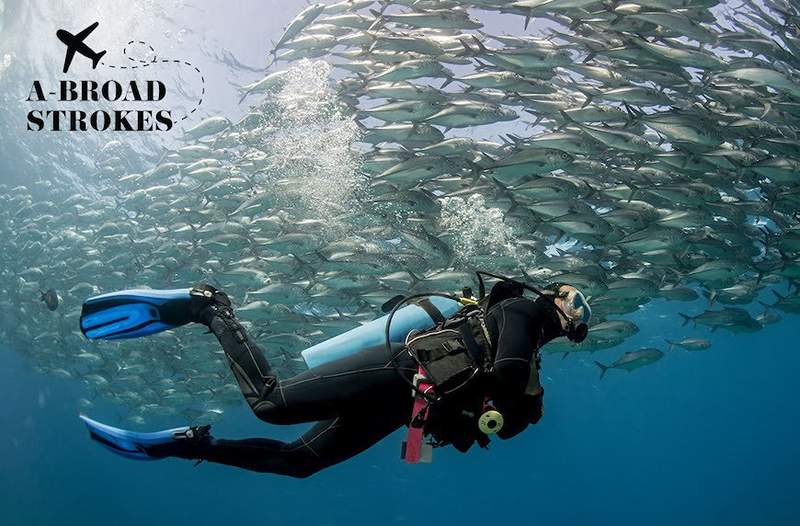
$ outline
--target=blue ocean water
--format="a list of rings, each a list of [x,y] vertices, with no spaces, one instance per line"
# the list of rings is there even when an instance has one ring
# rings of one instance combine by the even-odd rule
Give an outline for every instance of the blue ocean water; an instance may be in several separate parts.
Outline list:
[[[4,402],[0,414],[0,516],[4,525],[47,525],[57,523],[97,525],[227,524],[237,522],[332,525],[441,523],[467,525],[491,524],[796,524],[800,449],[796,436],[800,411],[792,394],[800,364],[795,338],[796,317],[755,334],[736,335],[713,333],[713,348],[705,352],[673,351],[653,366],[629,373],[611,370],[602,381],[590,358],[614,359],[623,349],[608,350],[585,359],[548,355],[543,362],[546,412],[542,422],[511,441],[494,441],[488,451],[475,448],[464,456],[450,449],[436,450],[433,464],[409,466],[398,459],[402,430],[359,457],[303,480],[255,474],[208,463],[194,467],[187,461],[136,462],[114,456],[90,441],[74,409],[81,390],[75,384],[33,374],[19,353],[5,347],[0,354],[0,383]],[[242,407],[214,429],[219,437],[263,436],[289,438],[303,428],[264,425]],[[652,304],[632,318],[643,330],[629,345],[657,343],[663,334],[662,325],[675,330],[673,306]],[[92,411],[99,418],[114,419],[114,407]]]

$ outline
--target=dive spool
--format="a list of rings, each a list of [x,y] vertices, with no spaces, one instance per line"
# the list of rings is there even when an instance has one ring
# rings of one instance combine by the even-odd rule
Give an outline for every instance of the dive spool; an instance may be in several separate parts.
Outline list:
[[[481,414],[478,421],[479,430],[483,433],[488,435],[497,433],[502,429],[504,422],[502,414],[494,409],[489,409]]]

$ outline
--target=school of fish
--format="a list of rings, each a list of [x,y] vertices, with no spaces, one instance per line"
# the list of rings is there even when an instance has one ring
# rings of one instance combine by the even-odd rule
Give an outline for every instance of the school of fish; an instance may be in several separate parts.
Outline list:
[[[146,170],[133,170],[124,143],[114,140],[96,153],[97,173],[85,175],[92,192],[78,191],[65,181],[51,181],[46,201],[24,186],[0,185],[0,317],[0,336],[27,355],[37,371],[85,383],[84,409],[100,398],[120,404],[134,425],[156,416],[180,415],[192,422],[214,422],[242,399],[215,339],[196,326],[137,340],[92,343],[81,337],[77,321],[83,299],[97,293],[137,287],[174,288],[207,281],[229,292],[238,314],[283,376],[305,368],[298,351],[380,316],[380,306],[394,295],[475,287],[474,270],[485,269],[544,285],[555,280],[576,285],[590,298],[594,316],[588,339],[580,346],[556,341],[542,350],[569,354],[617,347],[640,329],[625,317],[655,299],[695,303],[675,322],[664,349],[705,350],[711,342],[680,327],[750,333],[800,311],[800,142],[800,6],[786,0],[751,2],[700,0],[349,0],[308,6],[289,22],[282,37],[265,46],[266,75],[241,88],[242,119],[211,116],[184,129],[183,143]],[[608,365],[597,361],[603,376],[611,367],[630,371],[660,360],[666,352],[650,347],[628,351]],[[500,18],[515,34],[491,34],[481,20]]]

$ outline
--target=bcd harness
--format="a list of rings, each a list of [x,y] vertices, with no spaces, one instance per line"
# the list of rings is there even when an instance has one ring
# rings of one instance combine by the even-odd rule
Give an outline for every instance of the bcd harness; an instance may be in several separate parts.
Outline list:
[[[434,441],[425,442],[426,434],[425,426],[432,406],[487,374],[491,373],[494,357],[490,336],[486,327],[484,310],[466,289],[463,297],[455,298],[465,306],[448,319],[427,299],[430,294],[412,296],[404,299],[402,304],[415,300],[416,305],[424,309],[435,323],[434,327],[425,331],[413,331],[405,338],[404,349],[416,362],[418,371],[411,382],[414,402],[406,440],[403,444],[401,456],[407,463],[430,462]],[[487,435],[498,432],[502,426],[502,415],[496,411],[485,396],[484,409],[476,423],[483,436],[479,436],[478,443],[485,448],[489,441]]]

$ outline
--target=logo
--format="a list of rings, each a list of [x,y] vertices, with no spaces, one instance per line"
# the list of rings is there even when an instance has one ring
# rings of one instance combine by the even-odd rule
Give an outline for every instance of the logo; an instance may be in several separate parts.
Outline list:
[[[205,81],[199,69],[187,61],[176,59],[159,59],[153,47],[142,41],[129,41],[121,53],[129,62],[123,65],[107,62],[106,56],[107,50],[96,51],[84,41],[99,27],[99,22],[95,22],[75,34],[65,29],[58,29],[56,37],[66,48],[62,70],[62,74],[67,75],[72,67],[86,59],[90,61],[92,69],[118,77],[100,80],[65,78],[59,79],[56,86],[47,86],[54,89],[46,89],[44,81],[34,79],[26,100],[37,106],[27,114],[27,131],[120,131],[139,132],[171,130],[176,122],[187,119],[202,103],[205,90]],[[166,82],[157,78],[142,80],[118,78],[132,70],[139,70],[151,77],[164,71],[157,66],[189,67],[198,74],[201,84],[201,94],[195,106],[183,115],[175,116],[172,110],[163,107],[168,92]],[[146,60],[129,56],[128,49],[137,46],[145,46],[153,55]],[[56,107],[41,108],[43,103]]]
[[[62,72],[66,75],[76,52],[78,52],[92,61],[92,68],[96,69],[101,58],[105,55],[106,51],[96,52],[83,42],[98,26],[100,22],[95,22],[76,35],[74,35],[63,29],[59,29],[56,33],[57,38],[68,47],[67,48]]]

